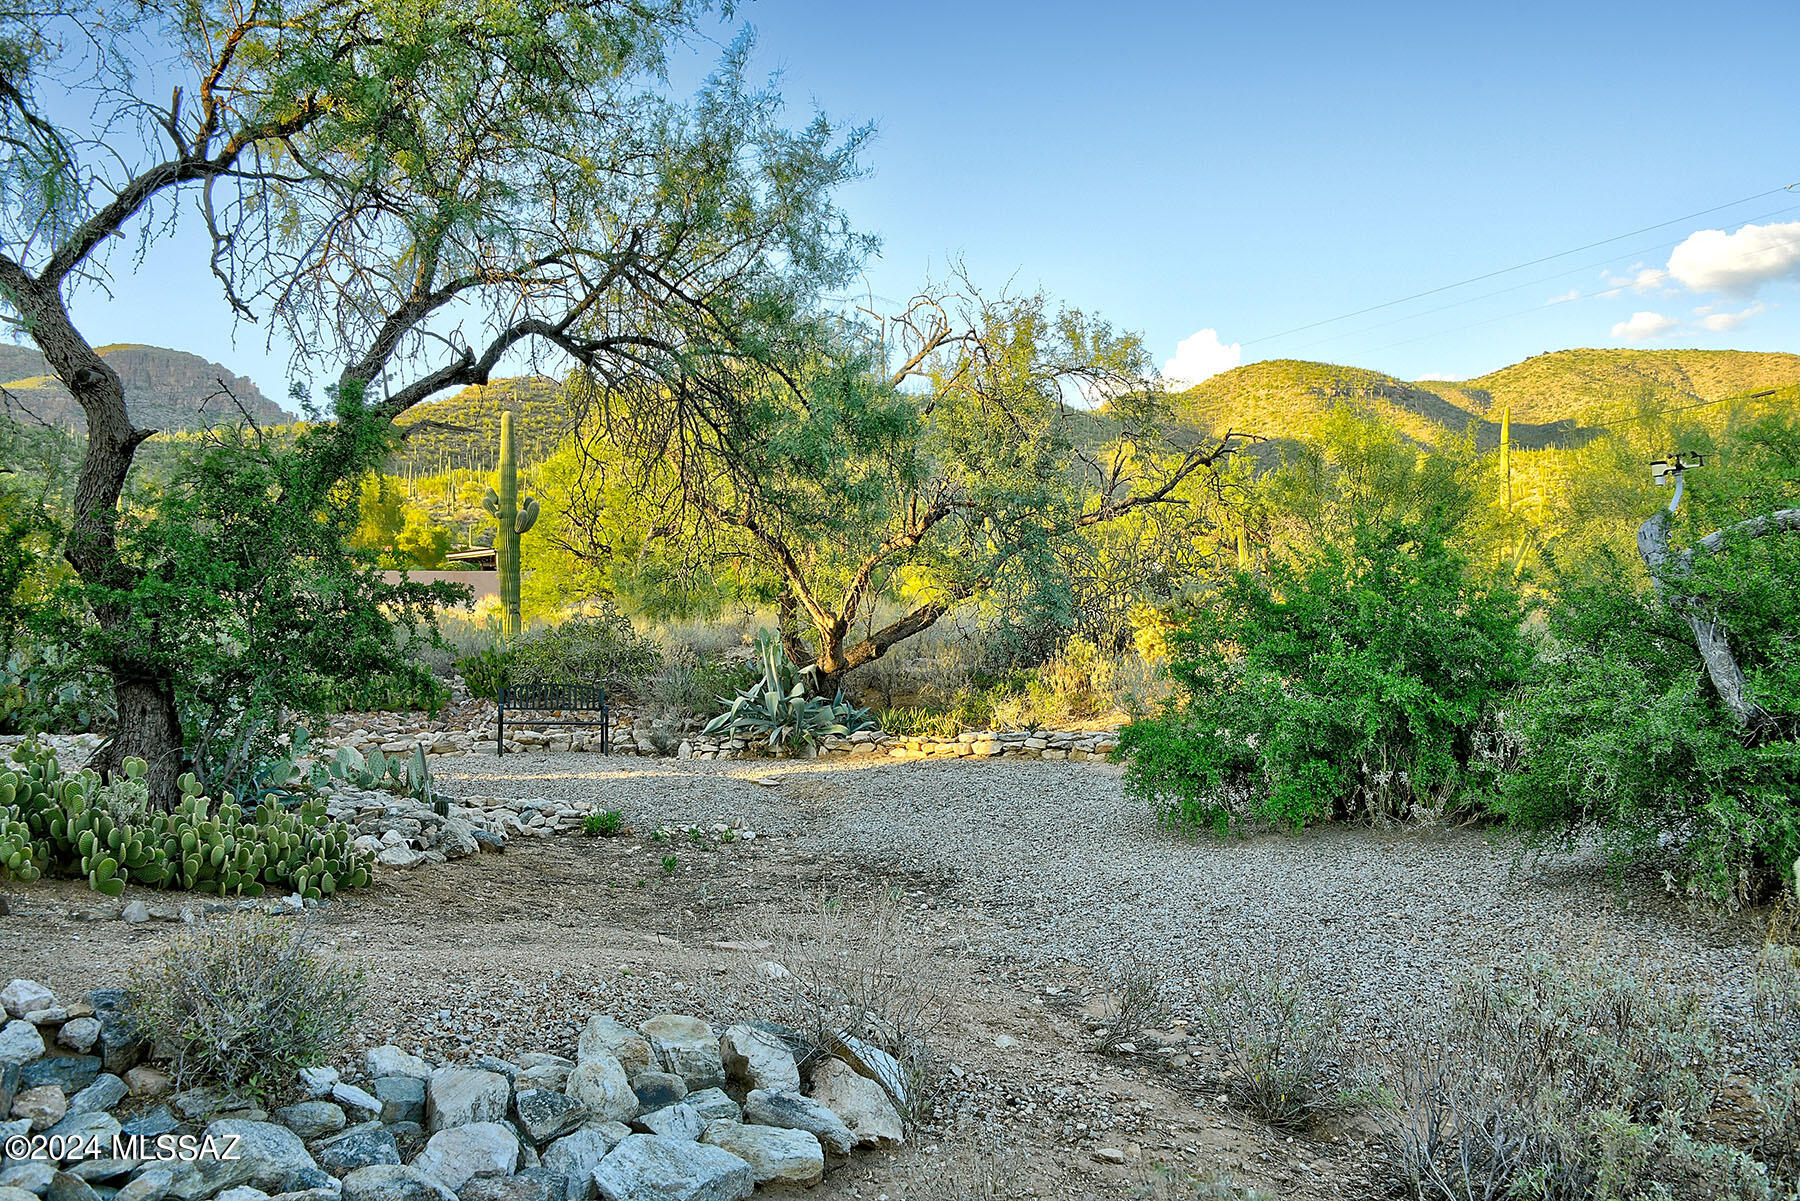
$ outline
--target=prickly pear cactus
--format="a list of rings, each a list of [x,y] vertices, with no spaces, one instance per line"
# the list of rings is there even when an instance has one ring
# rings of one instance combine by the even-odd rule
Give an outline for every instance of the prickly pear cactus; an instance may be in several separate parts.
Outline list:
[[[64,776],[49,749],[27,742],[13,752],[10,771],[0,772],[0,869],[25,882],[45,873],[84,877],[94,891],[117,897],[128,884],[254,897],[271,885],[312,899],[369,883],[374,857],[353,847],[353,834],[344,824],[328,818],[324,802],[314,798],[291,810],[265,802],[247,813],[229,793],[210,801],[191,772],[178,781],[183,798],[171,812],[152,812],[133,807],[132,796],[144,773],[142,761],[127,760],[121,778],[105,785],[91,770]]]
[[[489,487],[482,503],[497,524],[495,543],[503,609],[503,633],[509,638],[516,636],[521,629],[519,537],[531,529],[539,514],[539,504],[534,498],[526,497],[521,504],[517,495],[517,477],[513,435],[513,415],[509,410],[501,413],[499,465],[497,475],[498,491]]]

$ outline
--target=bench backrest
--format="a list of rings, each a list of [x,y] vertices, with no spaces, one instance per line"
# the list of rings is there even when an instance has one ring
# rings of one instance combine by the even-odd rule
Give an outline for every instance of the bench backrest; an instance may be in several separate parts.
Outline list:
[[[604,686],[595,684],[552,683],[524,683],[502,685],[499,691],[499,703],[502,708],[525,710],[605,710],[607,706]]]

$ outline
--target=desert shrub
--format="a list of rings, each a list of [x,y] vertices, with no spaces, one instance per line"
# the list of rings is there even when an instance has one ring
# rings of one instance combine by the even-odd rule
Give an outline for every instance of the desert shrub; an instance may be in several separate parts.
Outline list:
[[[470,654],[455,659],[454,670],[462,677],[472,696],[493,700],[497,699],[499,689],[506,680],[512,661],[511,653],[497,644],[489,644]]]
[[[150,1041],[172,1050],[177,1083],[215,1082],[267,1098],[288,1087],[299,1068],[325,1063],[346,1045],[357,1021],[362,974],[312,951],[300,921],[245,912],[211,920],[193,929],[174,933],[165,947],[138,964],[131,979],[134,1015]]]
[[[506,650],[508,678],[515,682],[602,682],[609,690],[635,697],[644,679],[654,673],[661,664],[661,655],[654,641],[636,631],[629,618],[608,603],[595,602],[560,623],[533,630],[514,640]]]
[[[1546,647],[1511,706],[1506,727],[1517,744],[1518,769],[1505,775],[1492,807],[1512,828],[1539,845],[1559,840],[1578,845],[1596,833],[1615,861],[1661,869],[1671,887],[1731,905],[1758,898],[1779,888],[1800,856],[1800,752],[1791,715],[1800,713],[1800,586],[1800,535],[1733,549],[1687,580],[1729,629],[1754,694],[1780,717],[1772,730],[1751,737],[1738,730],[1715,696],[1685,622],[1615,561],[1586,581],[1564,577],[1548,611]]]
[[[365,676],[337,679],[316,678],[295,701],[295,708],[323,715],[346,713],[398,711],[424,711],[434,716],[449,702],[449,690],[435,676],[425,673],[408,673],[374,672]]]
[[[922,736],[951,737],[961,732],[964,727],[959,717],[952,713],[939,713],[922,706],[901,706],[882,710],[876,718],[880,729],[887,733],[904,736]]]
[[[614,810],[601,812],[590,812],[582,818],[582,829],[584,834],[591,837],[611,837],[620,833],[623,827],[623,814],[619,811]]]
[[[651,706],[658,716],[679,721],[706,716],[716,712],[720,702],[753,685],[757,674],[754,666],[739,659],[719,659],[708,662],[697,661],[689,650],[683,648],[668,655],[660,669],[642,681],[639,687],[640,698]]]
[[[884,886],[862,895],[849,890],[820,893],[810,914],[798,924],[766,925],[761,934],[772,947],[758,956],[780,966],[773,980],[761,970],[748,987],[765,1016],[772,1003],[775,1018],[797,1030],[824,1054],[850,1054],[860,1045],[877,1050],[868,1065],[909,1125],[926,1118],[944,1080],[943,1066],[932,1045],[948,1016],[951,994],[930,941],[907,923],[897,890]]]
[[[1161,976],[1155,965],[1147,957],[1128,955],[1115,962],[1108,973],[1107,985],[1111,1003],[1105,1026],[1096,1031],[1095,1050],[1102,1054],[1114,1054],[1125,1043],[1133,1042],[1148,1029],[1160,1022],[1167,1012]]]
[[[1266,576],[1238,573],[1198,606],[1176,639],[1180,654],[1170,669],[1181,695],[1156,718],[1125,726],[1120,745],[1129,790],[1154,804],[1171,825],[1224,831],[1269,823],[1297,829],[1331,817],[1381,819],[1439,813],[1462,802],[1493,777],[1480,737],[1526,665],[1518,599],[1508,587],[1481,582],[1440,531],[1426,525],[1359,524],[1344,545],[1326,544],[1294,562],[1276,561]]]
[[[1790,1165],[1757,1145],[1737,1146],[1710,1123],[1728,1067],[1717,1026],[1696,994],[1665,979],[1589,963],[1566,966],[1539,957],[1511,976],[1462,980],[1442,1027],[1411,1030],[1383,1067],[1382,1104],[1377,1114],[1401,1191],[1422,1201],[1527,1198],[1543,1201],[1699,1201],[1716,1198],[1787,1199],[1800,1182]],[[1781,1081],[1752,1062],[1752,1090],[1760,1097]],[[1776,1123],[1765,1122],[1758,1134],[1780,1137]]]
[[[1237,1107],[1278,1128],[1299,1129],[1342,1105],[1349,1083],[1344,1069],[1345,1015],[1303,963],[1270,953],[1255,956],[1243,953],[1216,961],[1202,981],[1193,1009],[1198,1016],[1193,1030],[1215,1046],[1229,1070],[1224,1086]]]

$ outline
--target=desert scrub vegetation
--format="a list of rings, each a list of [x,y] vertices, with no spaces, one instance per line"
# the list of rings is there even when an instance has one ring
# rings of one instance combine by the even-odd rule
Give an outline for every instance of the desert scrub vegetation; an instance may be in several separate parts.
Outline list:
[[[134,1015],[150,1042],[171,1050],[175,1077],[180,1086],[211,1082],[267,1099],[290,1087],[297,1069],[325,1063],[345,1046],[358,1018],[362,978],[360,971],[312,949],[302,917],[283,919],[257,913],[236,913],[172,934],[165,948],[134,966],[130,981]]]
[[[1800,1188],[1795,1159],[1795,1105],[1800,1037],[1793,1020],[1800,975],[1792,947],[1770,947],[1755,966],[1749,1056],[1735,1061],[1725,1053],[1730,1040],[1703,996],[1658,972],[1634,972],[1602,964],[1535,959],[1514,972],[1460,980],[1441,1026],[1410,1028],[1378,1070],[1381,1082],[1376,1113],[1399,1190],[1416,1201],[1641,1201],[1789,1201]]]

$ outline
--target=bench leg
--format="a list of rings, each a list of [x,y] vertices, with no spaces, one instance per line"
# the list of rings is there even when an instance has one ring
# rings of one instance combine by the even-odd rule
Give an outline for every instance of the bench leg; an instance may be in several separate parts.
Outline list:
[[[497,757],[504,755],[504,709],[502,704],[497,711]]]

